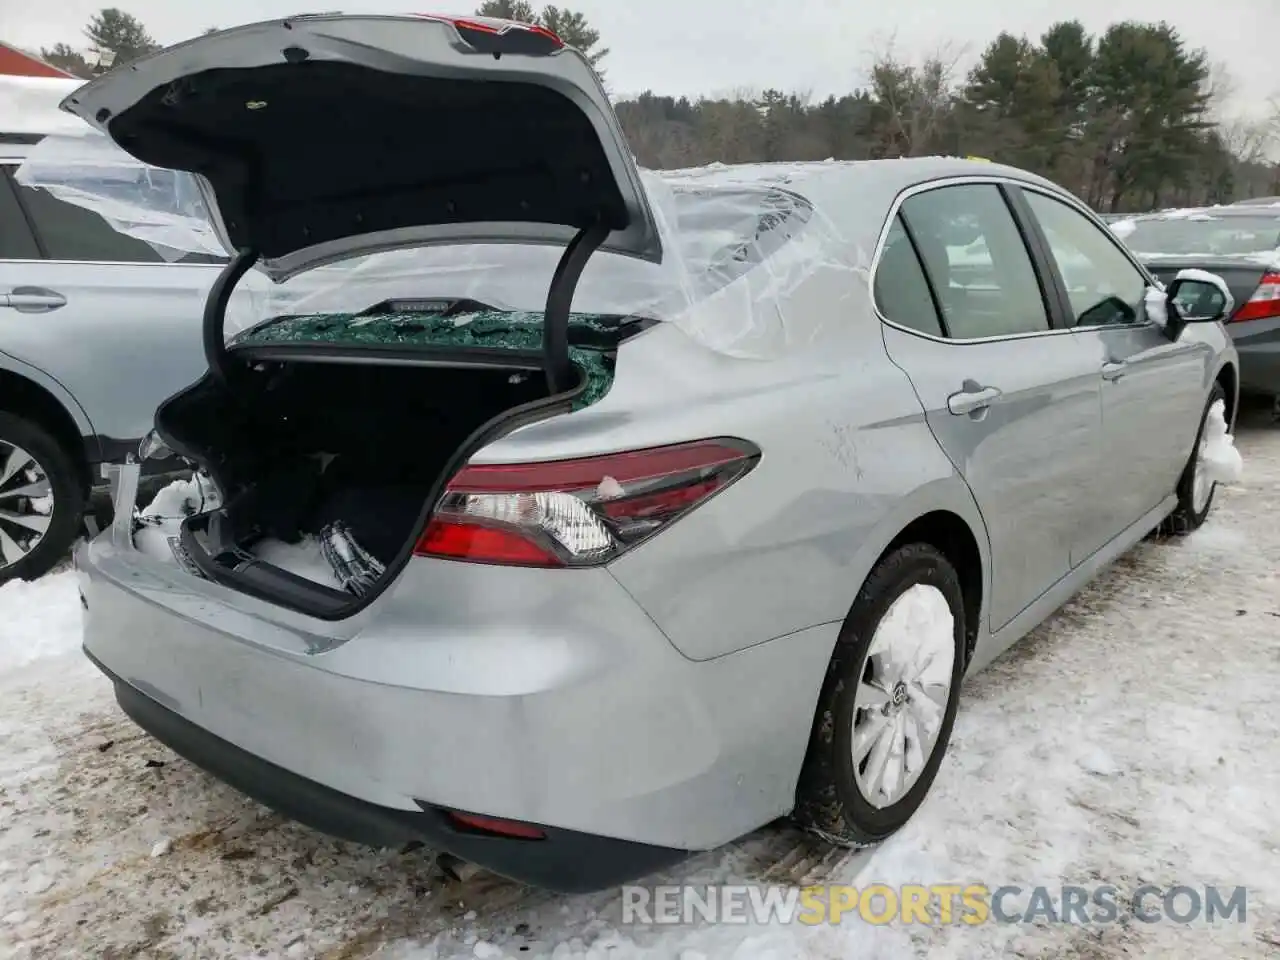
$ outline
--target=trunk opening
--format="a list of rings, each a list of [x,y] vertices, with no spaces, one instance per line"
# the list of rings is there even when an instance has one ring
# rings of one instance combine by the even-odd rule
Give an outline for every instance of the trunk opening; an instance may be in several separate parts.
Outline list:
[[[632,317],[566,316],[567,388],[553,393],[542,363],[543,314],[503,312],[465,301],[430,312],[405,311],[394,301],[358,314],[279,317],[239,335],[226,349],[221,369],[166,402],[157,413],[157,430],[170,449],[203,468],[217,485],[220,503],[181,522],[175,559],[193,572],[259,598],[324,619],[342,619],[372,602],[403,568],[448,478],[480,447],[523,424],[589,405],[608,392],[618,345],[654,321]],[[370,559],[342,569],[355,578],[344,585],[333,560],[335,523]]]
[[[350,614],[404,565],[449,463],[480,428],[518,411],[545,416],[569,408],[571,396],[550,397],[543,379],[522,369],[447,369],[298,360],[261,365],[237,378],[234,396],[210,378],[165,405],[159,423],[161,436],[190,452],[198,452],[223,497],[222,507],[190,518],[182,526],[181,545],[203,575],[262,598],[328,619]],[[322,542],[336,520],[382,569],[362,595],[346,590],[334,570],[326,579]]]
[[[652,321],[636,317],[571,316],[572,297],[588,260],[611,233],[600,220],[578,230],[557,263],[542,314],[497,310],[471,300],[384,301],[357,314],[317,314],[274,317],[226,341],[224,330],[227,306],[236,285],[260,258],[256,250],[244,248],[228,263],[206,297],[202,335],[209,371],[199,382],[165,402],[156,413],[157,432],[169,447],[211,477],[219,494],[217,506],[183,520],[176,536],[164,537],[175,561],[192,573],[304,613],[335,621],[371,604],[403,568],[451,474],[480,446],[523,423],[573,409],[576,401],[592,402],[609,389],[618,343]]]

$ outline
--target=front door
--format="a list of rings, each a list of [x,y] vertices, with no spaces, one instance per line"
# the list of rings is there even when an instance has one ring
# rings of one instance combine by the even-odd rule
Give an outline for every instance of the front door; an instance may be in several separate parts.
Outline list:
[[[1088,485],[1095,468],[1100,420],[1097,372],[1084,345],[1068,331],[1054,328],[1040,278],[999,185],[992,183],[936,186],[907,198],[891,231],[876,277],[876,300],[889,323],[883,330],[889,357],[910,376],[933,432],[970,487],[988,528],[991,560],[990,628],[997,631],[1070,571],[1075,532],[1092,496]],[[906,293],[927,282],[923,296]],[[912,280],[922,260],[926,272]]]
[[[1090,486],[1099,492],[1094,509],[1087,517],[1081,549],[1086,555],[1094,552],[1171,496],[1191,454],[1213,360],[1211,347],[1187,337],[1172,341],[1163,328],[1152,322],[1145,308],[1148,280],[1110,233],[1064,201],[1027,188],[1021,192],[1047,243],[1070,305],[1074,336],[1087,351],[1100,381],[1102,409],[1101,466]]]

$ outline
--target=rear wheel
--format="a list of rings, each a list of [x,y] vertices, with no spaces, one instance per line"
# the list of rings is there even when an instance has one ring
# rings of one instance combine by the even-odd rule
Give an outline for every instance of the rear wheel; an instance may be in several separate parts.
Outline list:
[[[1206,443],[1205,426],[1209,412],[1215,402],[1225,399],[1225,392],[1221,384],[1215,384],[1211,391],[1203,413],[1192,454],[1177,487],[1178,504],[1166,522],[1165,527],[1168,533],[1175,535],[1189,534],[1203,525],[1211,511],[1217,484],[1209,479],[1203,455]]]
[[[84,493],[75,463],[55,437],[37,424],[19,417],[0,412],[0,583],[13,579],[33,579],[46,573],[63,558],[78,532],[84,509]]]
[[[864,585],[844,625],[827,672],[798,789],[795,816],[799,823],[835,843],[861,847],[881,841],[903,826],[924,800],[945,754],[956,712],[965,646],[964,604],[959,578],[946,556],[929,544],[912,544],[900,548],[881,560]]]

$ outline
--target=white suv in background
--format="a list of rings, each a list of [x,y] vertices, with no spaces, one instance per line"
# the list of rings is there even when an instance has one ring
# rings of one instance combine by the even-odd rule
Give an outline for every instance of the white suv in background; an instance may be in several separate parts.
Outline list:
[[[0,225],[0,580],[38,577],[60,561],[79,532],[92,493],[102,485],[101,464],[125,459],[151,429],[156,406],[205,370],[200,323],[205,296],[226,258],[212,254],[188,254],[169,263],[150,244],[118,231],[92,210],[61,200],[56,192],[19,182],[18,169],[45,136],[77,136],[88,129],[81,121],[57,109],[58,102],[80,84],[76,80],[0,77]],[[172,189],[176,175],[135,166],[117,170],[121,191]],[[162,473],[176,466],[171,461],[152,468]]]

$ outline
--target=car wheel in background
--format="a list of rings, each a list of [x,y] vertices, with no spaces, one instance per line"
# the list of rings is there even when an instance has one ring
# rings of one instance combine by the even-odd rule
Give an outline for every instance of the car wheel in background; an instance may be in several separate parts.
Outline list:
[[[80,528],[85,500],[81,479],[73,459],[53,436],[40,426],[23,418],[0,412],[0,583],[14,579],[33,579],[47,572],[65,557]]]
[[[799,781],[795,817],[800,824],[834,843],[862,847],[881,841],[903,826],[923,801],[941,764],[954,722],[964,664],[965,638],[964,603],[959,579],[949,560],[930,544],[911,544],[897,549],[880,561],[862,588],[840,634],[823,686],[808,751]]]
[[[1205,444],[1205,425],[1211,408],[1216,401],[1225,399],[1225,392],[1220,384],[1215,384],[1210,394],[1201,419],[1191,457],[1177,486],[1178,504],[1164,525],[1165,532],[1174,535],[1186,535],[1199,528],[1205,521],[1211,511],[1217,484],[1209,481],[1202,456]]]

